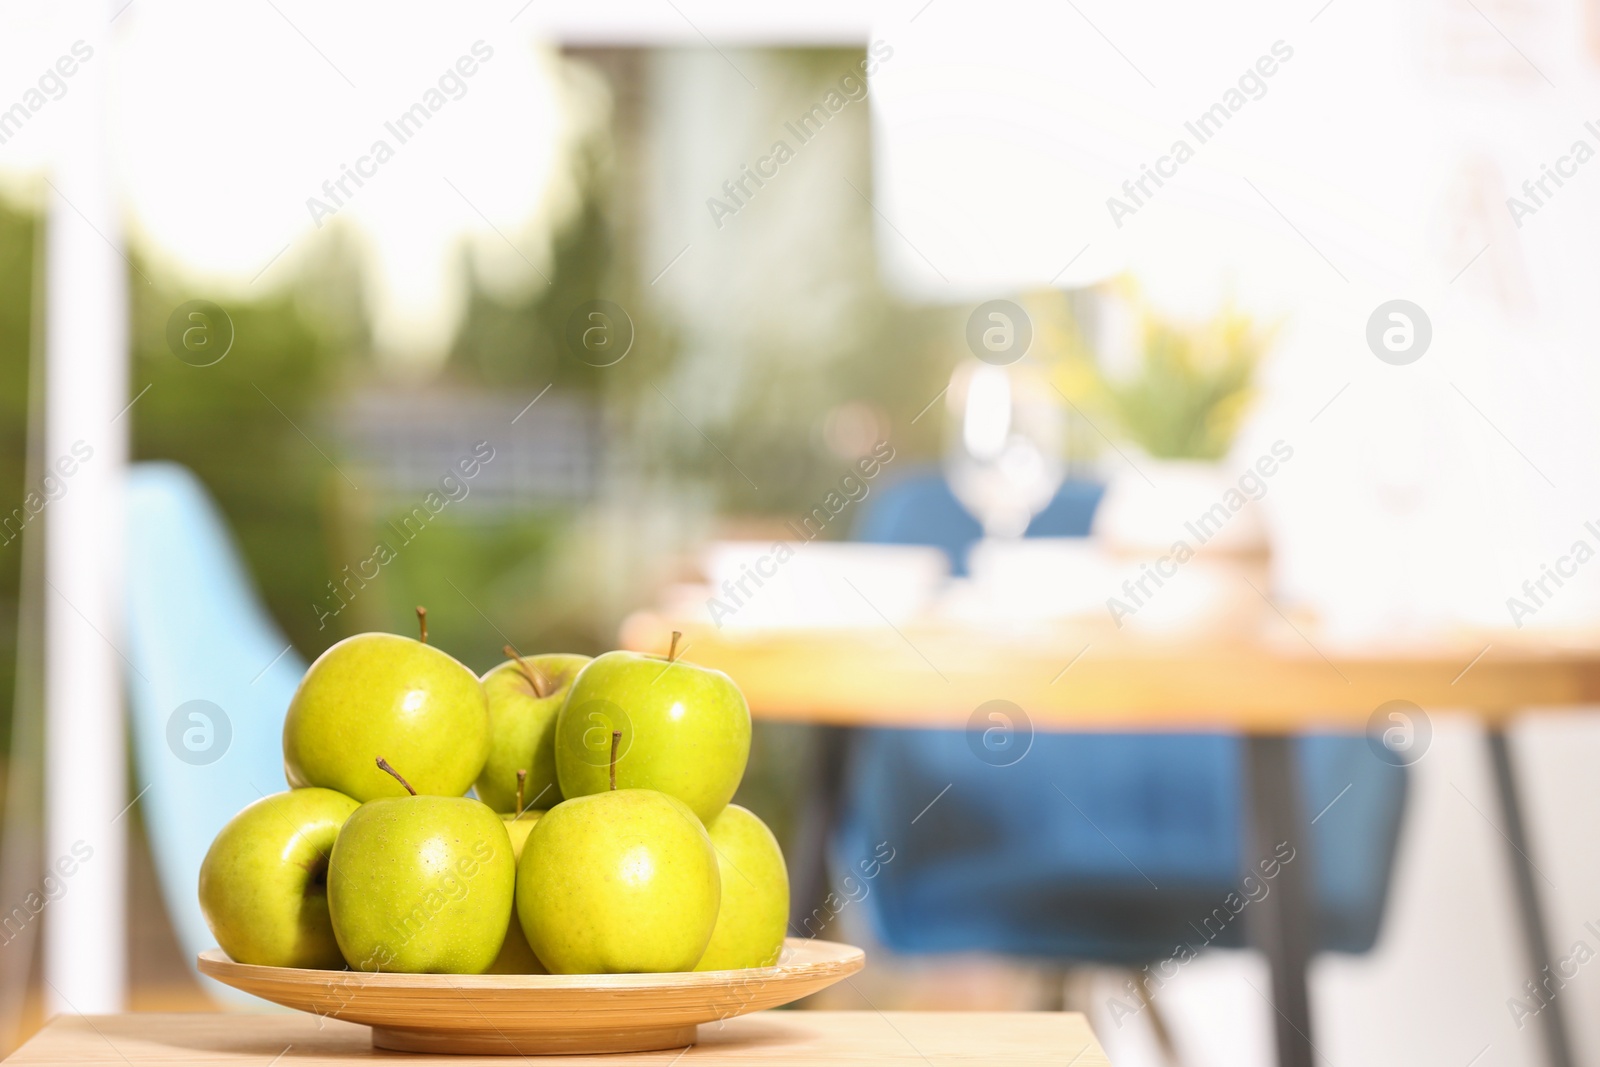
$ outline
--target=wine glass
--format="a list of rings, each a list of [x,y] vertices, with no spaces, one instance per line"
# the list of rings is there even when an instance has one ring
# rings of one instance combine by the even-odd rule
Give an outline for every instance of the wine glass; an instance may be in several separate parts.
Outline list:
[[[1035,367],[1022,363],[1000,366],[969,359],[955,369],[947,395],[945,475],[956,497],[980,522],[987,538],[1019,538],[1035,516],[1048,505],[1064,479],[1065,417],[1047,380]]]

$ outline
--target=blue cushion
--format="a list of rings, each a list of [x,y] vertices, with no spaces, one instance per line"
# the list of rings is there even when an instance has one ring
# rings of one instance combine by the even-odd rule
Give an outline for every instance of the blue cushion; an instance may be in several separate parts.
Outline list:
[[[1271,882],[1243,887],[1245,824],[1241,739],[1231,734],[1038,734],[1024,759],[1008,767],[994,767],[976,758],[963,731],[870,730],[857,734],[847,775],[846,813],[834,842],[834,868],[850,876],[883,944],[903,953],[985,950],[1014,955],[1135,963],[1174,954],[1178,944],[1242,945],[1245,925],[1226,904],[1271,890]],[[1309,863],[1318,946],[1357,953],[1371,947],[1379,928],[1406,790],[1406,773],[1378,759],[1361,735],[1314,735],[1296,739],[1301,803],[1307,824],[1290,862]],[[868,499],[856,530],[860,540],[938,545],[958,569],[981,528],[955,499],[937,472],[915,472]],[[1101,493],[1099,485],[1069,482],[1028,530],[1030,536],[1085,536]]]
[[[846,818],[835,843],[834,869],[850,872],[865,887],[867,911],[883,944],[904,953],[988,950],[1012,955],[1137,963],[1173,953],[1178,943],[1242,945],[1243,923],[1207,921],[1233,891],[1243,898],[1263,891],[1240,883],[1244,870],[1241,744],[1237,737],[1214,734],[1038,734],[1026,756],[1010,767],[993,767],[975,758],[964,732],[871,730],[858,735],[848,776]],[[1368,949],[1377,935],[1405,785],[1404,772],[1376,759],[1361,736],[1315,735],[1297,740],[1302,809],[1308,819],[1338,800],[1293,842],[1294,862],[1310,863],[1320,946],[1354,952]]]

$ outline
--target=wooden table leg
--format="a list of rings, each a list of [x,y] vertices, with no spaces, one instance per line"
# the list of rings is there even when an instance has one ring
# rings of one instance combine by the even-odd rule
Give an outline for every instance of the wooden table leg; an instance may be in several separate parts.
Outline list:
[[[1536,872],[1529,855],[1530,848],[1505,732],[1498,726],[1491,726],[1487,734],[1496,785],[1499,796],[1520,923],[1533,978],[1538,982],[1547,974],[1554,974],[1543,910],[1534,876]],[[1564,1020],[1564,1001],[1558,995],[1549,999],[1538,1015],[1538,1025],[1542,1033],[1548,1062],[1553,1067],[1572,1067],[1574,1061]]]
[[[840,812],[850,730],[841,727],[819,726],[814,728],[815,735],[812,752],[812,769],[788,857],[791,881],[790,936],[804,937],[819,933],[814,920],[809,928],[806,924],[829,892],[827,861],[829,840],[836,826]]]
[[[1309,886],[1311,873],[1309,834],[1301,817],[1293,738],[1285,735],[1249,735],[1245,741],[1245,758],[1251,808],[1251,846],[1246,853],[1247,869],[1259,878],[1258,861],[1273,856],[1280,843],[1287,842],[1295,851],[1292,861],[1282,865],[1269,893],[1249,907],[1251,940],[1269,958],[1278,1067],[1313,1067],[1313,1053],[1306,970],[1313,948],[1312,912]]]

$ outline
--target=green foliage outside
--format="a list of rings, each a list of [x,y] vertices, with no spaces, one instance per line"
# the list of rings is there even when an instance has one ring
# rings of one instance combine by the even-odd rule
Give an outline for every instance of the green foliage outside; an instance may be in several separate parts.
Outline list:
[[[336,415],[341,399],[384,376],[369,352],[355,255],[335,236],[286,291],[252,302],[184,285],[135,253],[139,271],[129,273],[131,328],[130,397],[149,386],[131,410],[132,459],[174,461],[193,469],[216,499],[272,617],[307,659],[343,636],[372,628],[412,633],[414,605],[429,606],[431,638],[479,671],[497,662],[507,639],[525,650],[596,653],[614,645],[620,616],[653,600],[659,583],[681,575],[684,553],[728,516],[776,524],[806,511],[836,483],[847,462],[830,452],[820,431],[830,408],[847,401],[865,402],[885,414],[901,468],[938,455],[941,419],[912,420],[940,393],[963,349],[964,309],[910,309],[881,291],[871,247],[872,208],[841,183],[849,274],[825,282],[849,291],[850,325],[823,349],[803,347],[779,330],[757,329],[735,356],[744,372],[731,403],[692,426],[661,399],[687,355],[672,314],[635,261],[627,219],[644,176],[620,170],[607,146],[591,147],[582,210],[556,243],[551,285],[507,304],[473,280],[463,329],[433,386],[532,397],[546,386],[591,401],[600,420],[604,501],[570,503],[531,501],[504,514],[447,510],[337,616],[319,624],[318,610],[343,567],[365,557],[387,524],[410,505],[354,491],[332,464],[347,465]],[[0,201],[0,503],[20,501],[25,453],[28,333],[35,219]],[[806,730],[763,724],[756,732],[751,769],[739,796],[787,838]],[[634,354],[616,367],[592,368],[567,352],[562,334],[572,308],[595,297],[627,306],[638,330]],[[234,348],[215,366],[192,367],[169,352],[164,331],[174,308],[196,298],[222,304],[235,325]],[[10,736],[20,541],[0,551],[0,745]],[[795,100],[813,100],[860,56],[849,51],[777,52]],[[851,183],[871,190],[865,123],[827,133],[850,141]],[[663,539],[645,522],[644,497],[680,514],[679,540]],[[624,116],[606,134],[620,146],[633,134]],[[717,453],[720,448],[761,488],[757,491]],[[775,121],[793,110],[791,99],[774,104]],[[674,401],[692,411],[696,397],[679,393]],[[758,202],[741,221],[775,209]]]

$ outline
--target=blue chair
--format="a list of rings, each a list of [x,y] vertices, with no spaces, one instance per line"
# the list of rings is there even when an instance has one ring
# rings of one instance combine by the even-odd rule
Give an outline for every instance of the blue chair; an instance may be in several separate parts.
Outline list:
[[[832,842],[835,870],[860,869],[881,841],[897,850],[893,861],[880,867],[864,902],[876,933],[888,949],[907,954],[985,950],[1023,957],[1139,965],[1172,956],[1178,944],[1240,946],[1248,920],[1206,921],[1240,885],[1247,861],[1243,830],[1249,822],[1241,738],[1228,734],[1037,734],[1027,755],[1014,765],[994,768],[975,758],[964,732],[949,730],[867,730],[857,734],[845,774],[844,809]],[[1316,947],[1354,953],[1371,948],[1380,927],[1406,792],[1406,774],[1375,756],[1363,736],[1327,734],[1294,739],[1301,812],[1322,813],[1302,835]],[[979,529],[936,472],[922,472],[885,487],[866,501],[857,532],[860,540],[940,545],[958,568]],[[1029,536],[1087,536],[1100,487],[1069,482],[1029,529]],[[933,817],[915,817],[948,784]]]
[[[128,476],[126,546],[128,672],[135,783],[167,912],[192,968],[195,954],[214,945],[196,899],[199,867],[214,836],[235,813],[258,797],[287,789],[280,749],[286,707],[306,666],[261,605],[221,515],[195,475],[171,462],[134,465]],[[207,979],[207,989],[218,993],[225,988]]]

